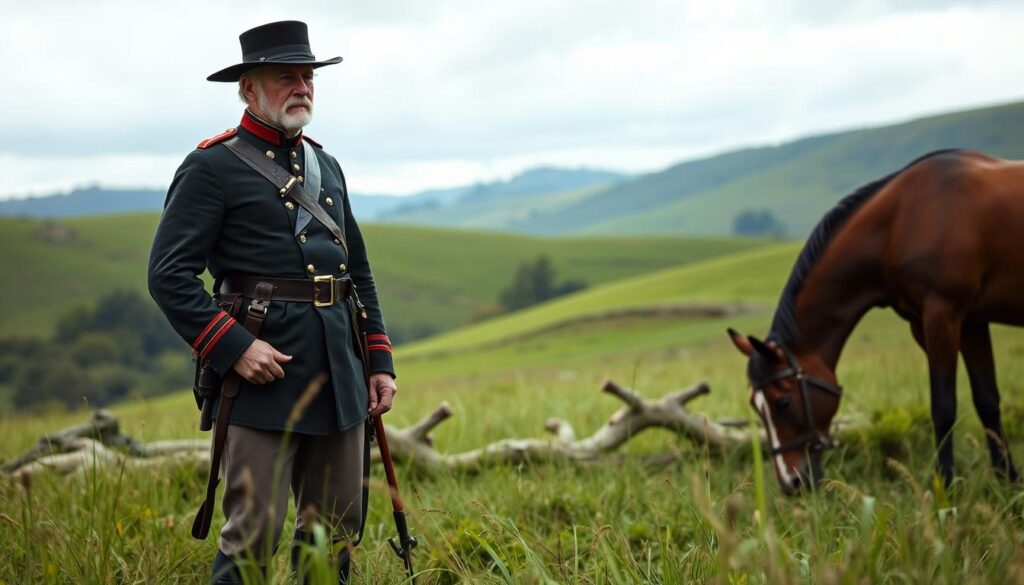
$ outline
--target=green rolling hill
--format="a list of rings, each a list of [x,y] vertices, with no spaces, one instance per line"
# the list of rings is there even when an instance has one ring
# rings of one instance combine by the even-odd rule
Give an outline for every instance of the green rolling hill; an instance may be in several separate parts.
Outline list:
[[[898,169],[918,156],[936,149],[952,147],[974,149],[1005,158],[1024,159],[1024,102],[930,117],[901,124],[812,137],[772,147],[740,150],[701,160],[681,163],[663,171],[616,184],[559,209],[535,213],[528,219],[511,224],[510,228],[535,233],[636,234],[730,234],[734,217],[742,210],[768,209],[785,224],[788,235],[802,238],[830,206],[858,186]]]
[[[389,322],[399,337],[451,329],[467,323],[475,312],[495,301],[519,264],[545,254],[550,258],[559,280],[576,279],[595,285],[665,268],[760,246],[764,241],[721,238],[574,237],[553,239],[518,235],[370,224],[364,229]],[[7,277],[0,282],[0,297],[7,312],[0,324],[0,335],[49,335],[59,315],[75,304],[89,304],[102,294],[122,287],[144,292],[147,256],[158,215],[154,213],[50,221],[0,218],[0,241],[5,252],[0,259],[0,272]]]
[[[786,243],[740,252],[717,258],[672,267],[595,287],[512,314],[470,326],[402,347],[400,353],[402,359],[412,359],[489,347],[538,335],[576,318],[606,314],[621,309],[670,305],[687,303],[732,304],[749,304],[762,313],[773,307],[800,247],[796,244]]]

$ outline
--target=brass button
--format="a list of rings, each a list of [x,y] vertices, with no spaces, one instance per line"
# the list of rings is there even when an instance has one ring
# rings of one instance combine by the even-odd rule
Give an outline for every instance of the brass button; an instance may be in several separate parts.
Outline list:
[[[325,203],[329,206],[333,206],[333,200],[330,196],[325,199]]]
[[[299,238],[300,243],[305,243],[307,239],[305,234],[301,234],[300,233]]]
[[[308,273],[315,273],[316,271],[316,267],[312,264],[308,264],[310,265],[307,265],[306,269]]]
[[[339,269],[342,273],[346,272],[347,268],[346,264],[343,263],[339,265]]]
[[[302,176],[298,176],[297,179],[299,183],[303,183],[304,179],[304,177]]]
[[[265,153],[268,158],[273,159],[275,158],[275,154],[273,151],[269,150]]]
[[[325,188],[321,188],[320,191],[322,194],[325,190]]]
[[[287,201],[285,204],[286,209],[290,211],[294,210],[295,206],[291,201]]]
[[[334,238],[334,243],[338,245],[342,244],[341,243],[341,240],[337,238]]]
[[[298,155],[297,154],[293,149],[290,154],[292,159],[296,159]]]
[[[300,171],[300,167],[298,164],[294,164],[293,162],[293,168],[296,173]]]

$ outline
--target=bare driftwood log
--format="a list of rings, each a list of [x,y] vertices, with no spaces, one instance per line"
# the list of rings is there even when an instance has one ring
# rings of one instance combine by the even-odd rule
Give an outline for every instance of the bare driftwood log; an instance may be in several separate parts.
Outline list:
[[[109,448],[97,440],[86,438],[75,438],[64,443],[69,452],[50,455],[42,457],[15,470],[11,475],[35,475],[45,471],[54,472],[63,475],[88,471],[94,468],[116,468],[122,465],[130,469],[161,467],[172,464],[196,466],[197,472],[207,474],[210,460],[209,445],[204,443],[203,450],[191,449],[186,445],[162,455],[150,457],[135,457]]]
[[[716,451],[749,448],[751,444],[749,432],[720,424],[685,408],[688,402],[711,391],[706,381],[689,388],[670,393],[657,400],[647,399],[609,380],[602,388],[619,399],[627,405],[613,414],[607,422],[589,437],[577,440],[575,431],[568,422],[551,418],[544,427],[556,437],[544,439],[504,439],[465,453],[445,454],[437,452],[427,440],[429,431],[452,415],[451,410],[444,404],[427,418],[407,430],[389,431],[388,438],[394,458],[425,468],[445,468],[461,471],[473,471],[493,465],[530,463],[568,459],[580,461],[591,461],[613,452],[639,433],[651,427],[668,429]]]
[[[145,449],[139,442],[120,433],[118,419],[108,410],[94,410],[89,421],[42,437],[33,448],[15,459],[0,466],[0,473],[10,473],[40,458],[58,453],[78,450],[82,448],[75,440],[83,438],[94,438],[107,445],[123,449],[132,454],[140,453]]]
[[[737,419],[726,419],[719,423],[686,408],[689,402],[710,392],[709,384],[702,382],[685,389],[671,392],[656,400],[648,399],[612,381],[606,381],[602,390],[626,404],[590,436],[578,439],[575,431],[567,421],[556,419],[549,419],[544,428],[554,436],[548,438],[504,439],[464,453],[445,454],[435,450],[430,432],[454,414],[446,402],[420,421],[405,429],[387,428],[390,449],[396,462],[431,470],[445,469],[472,472],[494,465],[535,463],[554,460],[594,461],[611,453],[648,428],[665,428],[716,452],[751,448],[750,431]],[[7,475],[32,475],[45,471],[67,474],[96,466],[140,468],[172,464],[195,466],[197,473],[207,474],[209,462],[209,440],[160,441],[144,444],[120,433],[117,419],[107,411],[95,411],[89,422],[43,437],[34,448],[0,468]],[[765,440],[762,432],[758,430],[762,444]],[[375,461],[380,455],[373,449]]]

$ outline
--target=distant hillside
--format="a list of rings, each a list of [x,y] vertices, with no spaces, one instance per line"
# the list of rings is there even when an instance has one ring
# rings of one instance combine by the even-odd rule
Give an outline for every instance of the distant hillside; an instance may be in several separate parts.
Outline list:
[[[92,186],[73,190],[68,193],[0,201],[0,216],[17,216],[43,218],[61,218],[161,210],[166,192],[152,189],[109,189]]]
[[[364,230],[389,323],[397,339],[415,337],[464,325],[476,311],[496,301],[500,291],[508,286],[518,265],[542,255],[549,256],[559,279],[574,279],[593,285],[764,245],[762,241],[719,238],[648,238],[626,237],[544,238],[503,234],[368,224]],[[148,213],[64,220],[0,219],[0,245],[5,253],[0,256],[0,303],[6,310],[0,325],[0,336],[16,334],[49,335],[57,319],[74,304],[88,304],[101,295],[119,287],[145,291],[145,273],[148,254],[158,214]]]
[[[482,183],[461,190],[419,194],[400,206],[381,214],[378,218],[382,222],[491,229],[507,229],[510,224],[549,209],[561,207],[579,200],[600,188],[624,179],[626,175],[605,171],[582,169],[572,170],[544,167],[524,172],[506,181]]]
[[[352,194],[351,201],[355,215],[363,221],[385,220],[392,223],[468,227],[502,227],[510,221],[533,211],[548,208],[552,202],[544,198],[554,193],[604,186],[627,176],[604,171],[562,169],[542,167],[526,171],[508,180],[443,189],[432,189],[406,196]],[[150,189],[111,189],[92,186],[73,190],[69,193],[0,201],[0,216],[13,216],[43,218],[66,218],[162,210],[166,190]],[[568,201],[563,196],[555,201]]]
[[[815,136],[775,146],[741,149],[708,158],[683,162],[657,172],[636,176],[584,169],[534,168],[508,180],[427,191],[404,197],[352,195],[354,211],[362,219],[397,224],[470,228],[543,235],[772,235],[800,239],[837,200],[861,185],[889,173],[928,151],[950,147],[974,149],[1005,158],[1024,159],[1024,102],[929,117],[894,125]],[[0,216],[66,217],[138,210],[159,210],[164,193],[139,191],[111,191],[89,188],[63,196],[0,202]]]
[[[0,217],[24,217],[53,219],[154,211],[161,211],[167,191],[159,189],[114,189],[92,186],[64,193],[0,201]],[[408,199],[402,197],[352,194],[352,204],[355,215],[361,218],[371,219],[402,204]]]
[[[891,172],[930,150],[953,147],[974,149],[1005,158],[1024,159],[1024,102],[925,118],[902,124],[813,137],[773,147],[740,150],[705,159],[678,164],[665,170],[618,183],[565,206],[514,223],[510,228],[531,233],[646,234],[731,234],[735,217],[745,210],[768,210],[783,224],[789,236],[801,238],[837,200],[859,186]]]

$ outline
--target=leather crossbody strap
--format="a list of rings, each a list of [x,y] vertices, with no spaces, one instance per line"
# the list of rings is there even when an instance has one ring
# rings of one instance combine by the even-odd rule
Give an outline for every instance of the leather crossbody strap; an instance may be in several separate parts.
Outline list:
[[[348,248],[346,240],[341,229],[334,220],[319,204],[317,200],[306,191],[296,177],[263,155],[257,148],[235,135],[222,143],[249,166],[273,184],[278,190],[280,196],[284,197],[290,194],[301,207],[326,228],[340,241],[348,257]]]
[[[211,451],[211,468],[204,500],[194,520],[191,532],[194,539],[202,540],[206,538],[211,527],[216,489],[220,481],[220,466],[227,434],[233,402],[240,392],[241,376],[231,368],[225,375],[221,390],[221,394]],[[270,283],[259,283],[256,287],[253,299],[247,309],[244,326],[248,331],[258,338],[270,304],[273,288]]]

